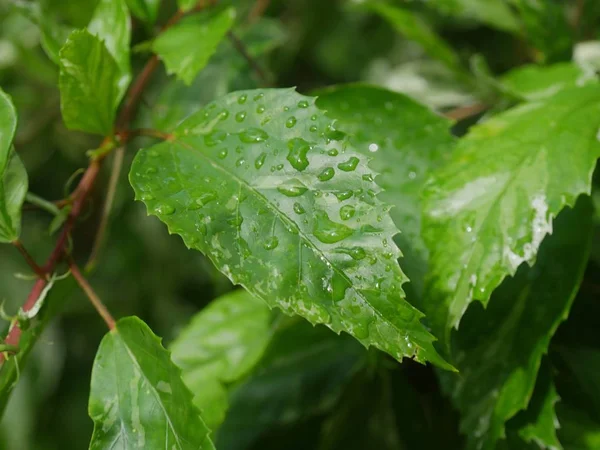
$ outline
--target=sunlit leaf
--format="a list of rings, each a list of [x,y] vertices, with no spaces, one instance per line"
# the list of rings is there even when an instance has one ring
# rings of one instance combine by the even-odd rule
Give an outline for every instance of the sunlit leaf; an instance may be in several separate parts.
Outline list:
[[[127,0],[127,4],[132,14],[144,22],[152,24],[156,21],[161,4],[161,0]]]

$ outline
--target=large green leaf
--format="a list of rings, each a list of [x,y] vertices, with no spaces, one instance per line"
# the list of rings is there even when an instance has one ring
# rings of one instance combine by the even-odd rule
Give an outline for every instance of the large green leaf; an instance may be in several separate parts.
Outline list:
[[[132,449],[153,448],[202,450],[215,449],[209,437],[209,431],[192,401],[192,395],[182,381],[179,368],[172,362],[168,351],[163,348],[158,337],[154,335],[148,326],[136,317],[128,317],[118,321],[116,328],[107,334],[101,342],[93,367],[89,405],[89,413],[94,422],[94,430],[89,449]]]
[[[127,4],[132,14],[134,15],[142,21],[151,25],[156,21],[161,4],[161,0],[127,0]]]
[[[401,233],[394,237],[404,256],[399,263],[410,280],[407,292],[420,295],[427,266],[428,253],[421,237],[421,191],[425,180],[431,170],[447,159],[455,141],[449,132],[451,122],[428,108],[403,95],[379,88],[359,84],[334,87],[318,92],[317,106],[325,110],[330,117],[337,120],[343,130],[351,134],[354,147],[360,152],[373,158],[370,166],[380,174],[376,181],[385,190],[379,195],[383,201],[394,206],[390,213]]]
[[[428,7],[437,9],[441,13],[451,16],[474,20],[491,26],[504,31],[515,32],[519,31],[520,25],[508,4],[505,0],[422,0]]]
[[[479,303],[471,306],[453,337],[454,361],[461,375],[441,374],[449,392],[462,417],[461,429],[469,436],[469,449],[494,449],[497,440],[504,436],[505,422],[527,407],[533,392],[543,354],[547,352],[550,339],[561,322],[566,318],[582,278],[589,253],[592,225],[592,213],[589,198],[582,197],[574,208],[563,211],[556,220],[554,233],[545,240],[540,250],[537,262],[533,267],[522,266],[513,279],[508,279],[494,292],[486,310]]]
[[[235,9],[227,8],[215,13],[209,11],[196,14],[185,18],[177,24],[159,35],[153,43],[152,48],[165,63],[168,73],[173,73],[187,85],[191,84],[195,76],[207,63],[217,48],[219,44],[233,24],[235,16]]]
[[[348,336],[337,336],[323,326],[312,327],[304,321],[296,319],[285,322],[277,331],[261,361],[248,378],[233,389],[230,398],[231,407],[222,426],[217,433],[216,443],[219,450],[241,450],[249,448],[251,443],[265,431],[272,431],[278,427],[297,422],[331,410],[338,400],[346,384],[356,372],[365,362],[366,352],[358,343]]]
[[[119,100],[125,92],[128,84],[131,78],[130,51],[131,27],[129,13],[125,0],[100,0],[95,10],[88,27],[89,32],[97,36],[104,44],[109,52],[113,57],[119,68],[121,76],[118,83],[120,91],[120,95]]]
[[[578,195],[590,191],[591,178],[600,150],[597,134],[600,123],[600,87],[590,86],[561,92],[546,101],[532,102],[509,110],[472,129],[459,143],[448,164],[436,172],[429,186],[425,190],[425,214],[423,222],[423,237],[430,251],[430,269],[426,310],[431,324],[447,345],[451,328],[457,326],[469,303],[474,299],[486,304],[491,293],[507,275],[513,275],[522,262],[533,263],[540,243],[552,229],[552,219],[566,205],[573,205]]]
[[[392,239],[397,231],[388,213],[389,207],[375,198],[379,190],[373,179],[375,174],[367,167],[367,158],[353,150],[341,132],[314,105],[314,99],[296,94],[292,88],[234,92],[212,103],[183,122],[169,141],[139,152],[131,167],[130,180],[138,199],[144,201],[150,214],[157,216],[168,225],[170,232],[180,234],[187,246],[203,251],[223,273],[258,297],[290,314],[299,314],[313,323],[324,323],[336,332],[347,331],[367,346],[374,345],[400,360],[406,356],[448,367],[432,347],[433,338],[420,322],[422,314],[403,299],[402,284],[406,279],[396,260],[400,253]]]
[[[70,36],[60,52],[60,70],[59,85],[61,96],[61,108],[63,119],[67,127],[71,129],[106,135],[111,134],[115,114],[122,92],[120,69],[102,41],[85,30],[75,30]]]
[[[24,166],[15,152],[12,143],[16,129],[17,121],[17,113],[10,97],[0,88],[0,243],[8,243],[19,238],[21,226],[21,210],[28,187],[28,178]]]
[[[182,370],[183,380],[194,395],[194,402],[199,408],[207,425],[213,430],[223,421],[228,405],[228,396],[227,385],[236,381],[245,375],[260,359],[272,336],[272,314],[266,303],[243,290],[239,290],[220,297],[195,316],[190,323],[170,346],[173,360]]]

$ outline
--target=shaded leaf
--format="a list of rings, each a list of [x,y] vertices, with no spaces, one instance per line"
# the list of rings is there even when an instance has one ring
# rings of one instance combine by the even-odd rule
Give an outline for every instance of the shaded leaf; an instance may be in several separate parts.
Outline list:
[[[441,13],[450,16],[454,16],[483,23],[501,30],[515,33],[519,31],[520,25],[514,14],[506,1],[502,0],[422,0],[428,7],[436,9]]]
[[[556,220],[554,233],[544,240],[536,264],[532,267],[522,266],[513,278],[505,280],[494,292],[486,310],[479,304],[471,305],[458,330],[454,333],[453,352],[460,375],[453,376],[442,374],[445,388],[462,414],[461,429],[469,438],[469,449],[493,449],[498,439],[504,436],[505,422],[529,405],[543,355],[547,352],[550,339],[567,315],[582,278],[589,253],[592,226],[590,200],[583,196],[573,209],[565,209]]]
[[[425,215],[423,221],[424,239],[430,251],[431,272],[427,282],[428,298],[426,308],[431,325],[447,345],[451,328],[457,326],[469,303],[474,299],[486,304],[491,293],[507,275],[513,275],[522,262],[533,263],[539,246],[545,236],[552,231],[552,219],[565,205],[573,205],[578,194],[589,193],[591,178],[600,150],[597,134],[600,123],[600,87],[591,86],[561,92],[546,101],[532,102],[509,110],[471,129],[468,135],[460,141],[449,163],[435,173],[424,194]]]
[[[182,11],[188,11],[192,9],[198,4],[198,0],[177,0],[177,3],[179,7]]]
[[[64,122],[68,128],[83,131],[105,135],[111,134],[115,115],[122,91],[120,71],[115,61],[103,43],[95,36],[84,30],[75,30],[70,36],[60,52],[60,69],[59,86],[61,94],[61,109]]]
[[[214,448],[209,437],[209,431],[192,402],[192,395],[181,380],[180,369],[172,363],[168,351],[163,348],[158,337],[154,335],[148,326],[135,316],[118,320],[117,326],[102,339],[94,364],[89,404],[89,413],[94,422],[94,430],[89,449],[106,449],[157,448],[201,450]]]
[[[330,120],[314,106],[314,99],[297,94],[291,88],[234,92],[212,103],[182,123],[171,140],[139,152],[131,167],[130,180],[138,198],[146,204],[149,212],[167,224],[170,232],[180,234],[188,247],[203,251],[223,273],[258,297],[290,314],[299,314],[313,323],[324,323],[336,332],[347,331],[367,346],[374,345],[400,360],[406,356],[448,367],[432,347],[433,338],[420,322],[422,314],[403,299],[402,283],[407,280],[396,261],[399,252],[392,239],[397,231],[388,213],[389,207],[376,198],[379,189],[373,180],[374,174],[367,166],[367,158],[354,151],[344,139],[344,133],[333,128]]]
[[[19,238],[21,227],[21,210],[28,188],[28,179],[26,171],[23,165],[12,146],[17,124],[17,113],[10,97],[0,88],[0,243],[6,243],[14,241]]]
[[[197,74],[206,64],[217,48],[219,44],[233,24],[235,16],[235,9],[227,8],[216,13],[210,12],[202,12],[185,18],[159,35],[153,43],[152,48],[164,62],[169,74],[174,74],[189,86]]]
[[[161,4],[161,0],[127,0],[127,4],[132,14],[142,21],[151,25],[156,21]]]
[[[585,410],[575,407],[566,405],[561,402],[557,406],[559,421],[561,426],[558,432],[559,438],[565,449],[570,450],[595,450],[600,448],[600,422],[592,418]]]
[[[240,379],[259,361],[272,336],[272,314],[265,302],[252,296],[244,290],[239,290],[220,297],[196,315],[171,345],[172,357],[175,362],[182,370],[183,380],[194,395],[194,403],[202,412],[205,423],[214,430],[223,420],[228,406],[228,394],[227,385]]]
[[[317,106],[326,111],[328,116],[336,120],[342,129],[352,135],[353,146],[363,154],[373,158],[370,165],[379,175],[375,181],[384,189],[379,196],[381,200],[394,206],[389,213],[401,232],[394,238],[404,254],[400,264],[410,281],[405,290],[420,296],[427,263],[428,252],[421,238],[421,191],[425,180],[431,170],[447,159],[455,141],[449,131],[451,124],[449,120],[436,114],[428,108],[403,95],[372,86],[355,84],[334,87],[317,92]]]

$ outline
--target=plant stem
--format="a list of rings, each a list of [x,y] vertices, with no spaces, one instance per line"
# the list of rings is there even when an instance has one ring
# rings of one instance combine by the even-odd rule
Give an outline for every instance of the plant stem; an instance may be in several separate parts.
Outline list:
[[[55,216],[60,213],[60,208],[56,204],[46,200],[28,191],[25,198],[29,203],[38,207],[41,209],[46,211]]]
[[[27,263],[30,267],[36,274],[39,278],[44,280],[47,279],[47,275],[45,271],[38,265],[26,249],[20,240],[16,240],[12,242],[12,243],[22,255]]]
[[[470,105],[462,106],[443,113],[445,117],[458,121],[462,120],[480,113],[484,111],[488,108],[487,105],[480,103],[476,103]]]
[[[71,258],[69,262],[70,269],[73,276],[99,314],[104,319],[110,331],[115,328],[115,320],[101,300],[97,295],[87,280],[82,274],[78,267]]]
[[[269,77],[258,62],[248,51],[244,43],[231,31],[229,31],[228,36],[234,47],[246,60],[259,79],[261,84],[265,87],[272,87],[273,85],[271,82]]]

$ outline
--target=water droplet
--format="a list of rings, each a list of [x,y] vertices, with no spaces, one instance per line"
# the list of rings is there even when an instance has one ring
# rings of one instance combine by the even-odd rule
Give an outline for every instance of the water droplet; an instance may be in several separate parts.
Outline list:
[[[412,171],[410,171],[408,175],[409,179],[415,179],[417,175],[416,172]]]
[[[334,272],[331,279],[327,282],[324,286],[326,290],[330,295],[333,302],[338,302],[344,299],[346,290],[349,286],[348,283],[344,277],[336,272]]]
[[[467,226],[466,229],[467,233],[471,233],[472,232],[472,228],[471,226]]]
[[[339,201],[343,201],[348,199],[352,197],[353,195],[353,191],[351,190],[346,190],[344,191],[339,191],[335,193],[336,196]]]
[[[227,136],[226,132],[220,130],[216,130],[204,136],[204,142],[206,146],[211,147],[215,146],[221,143],[225,140]]]
[[[368,148],[370,152],[374,152],[378,151],[379,147],[378,144],[374,143],[371,143]]]
[[[317,119],[317,115],[315,114],[311,116],[310,120],[312,121],[316,121]]]
[[[224,148],[225,149],[220,150],[219,154],[218,152],[218,156],[220,159],[224,159],[226,158],[228,154],[228,150]]]
[[[341,247],[336,249],[336,252],[347,254],[356,260],[361,260],[365,258],[366,256],[366,252],[363,248],[359,247],[356,247],[348,248]]]
[[[352,235],[353,231],[352,229],[342,224],[331,221],[325,212],[318,212],[316,216],[313,228],[313,233],[315,237],[322,242],[328,244],[336,243]]]
[[[299,108],[303,108],[304,109],[309,107],[309,102],[305,100],[301,100],[303,101],[299,101],[297,105]]]
[[[254,162],[255,167],[257,170],[261,168],[263,165],[266,159],[267,154],[263,152],[255,159],[255,164]]]
[[[381,233],[383,230],[379,228],[377,228],[369,224],[365,224],[367,225],[363,225],[360,229],[361,232],[366,233]]]
[[[247,113],[243,111],[239,111],[241,112],[236,113],[235,118],[236,122],[240,123],[244,121],[247,115]]]
[[[373,178],[371,174],[364,174],[362,177],[363,180],[369,182],[373,182]]]
[[[323,169],[319,175],[316,177],[321,181],[327,181],[331,179],[335,175],[335,171],[332,167],[328,167],[324,169]]]
[[[338,168],[343,171],[350,172],[355,170],[360,160],[356,157],[352,156],[354,157],[351,157],[346,161],[338,164]]]
[[[288,118],[285,124],[286,127],[289,128],[293,128],[296,124],[297,123],[297,119],[293,116],[289,117],[291,118]]]
[[[221,121],[223,121],[227,119],[229,115],[229,112],[226,110],[224,110],[219,113],[218,118]]]
[[[263,247],[267,250],[272,250],[276,248],[278,246],[279,242],[277,237],[275,236],[273,236],[269,238],[264,242]]]
[[[304,194],[308,190],[306,186],[296,179],[292,179],[285,184],[283,184],[277,187],[277,190],[281,193],[289,197],[297,197]]]
[[[236,161],[236,166],[239,167],[243,166],[244,165],[246,161],[245,162],[245,158],[242,157],[240,158]]]
[[[339,215],[342,220],[348,220],[352,218],[355,214],[355,207],[351,205],[346,205],[342,207],[341,207],[339,211]]]
[[[215,193],[209,192],[207,192],[202,194],[195,200],[198,205],[203,206],[213,201],[217,198]]]
[[[172,205],[164,204],[165,205],[160,205],[156,206],[155,211],[157,214],[164,215],[170,215],[174,213],[175,209]]]
[[[248,129],[240,133],[239,136],[240,141],[244,143],[257,143],[265,141],[269,137],[267,133],[261,129],[255,128],[248,128]]]
[[[285,167],[284,166],[283,164],[279,164],[276,166],[276,170],[281,170]]]
[[[299,138],[294,138],[288,142],[288,146],[289,150],[288,154],[286,158],[293,168],[299,171],[305,170],[308,166],[309,162],[307,158],[307,154],[310,149],[309,143],[303,139]]]
[[[143,193],[141,196],[141,200],[144,201],[150,201],[154,199],[154,196],[152,194],[148,193]]]
[[[243,217],[239,215],[236,215],[227,220],[227,223],[237,228],[240,228],[243,222]]]
[[[257,113],[260,114],[264,113],[266,109],[264,106],[261,105],[257,107],[256,110]]]
[[[260,93],[253,97],[254,102],[255,101],[258,101],[262,99],[263,97],[264,99],[264,94]]]
[[[298,214],[304,214],[305,212],[305,211],[304,207],[300,204],[296,202],[295,204],[294,202],[293,208],[294,212]]]
[[[338,151],[337,149],[333,148],[331,149],[327,151],[329,152],[327,152],[329,156],[337,156],[339,152]]]
[[[343,132],[338,130],[336,130],[331,129],[326,131],[325,136],[330,140],[339,141],[343,139],[347,135]]]
[[[315,125],[311,125],[309,129],[309,131],[314,133],[315,132],[317,131],[317,127]]]
[[[244,104],[247,100],[247,96],[248,95],[245,94],[241,95],[238,99],[238,103],[240,104]]]

